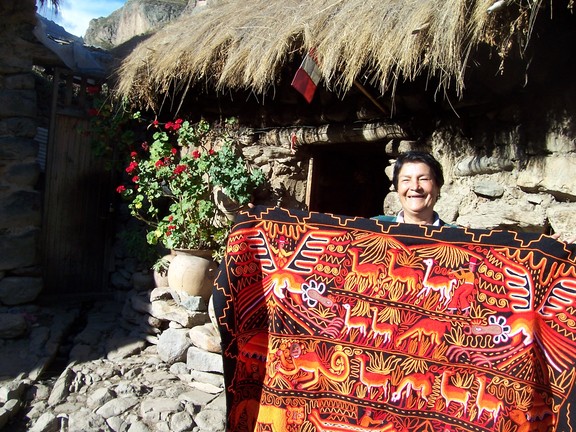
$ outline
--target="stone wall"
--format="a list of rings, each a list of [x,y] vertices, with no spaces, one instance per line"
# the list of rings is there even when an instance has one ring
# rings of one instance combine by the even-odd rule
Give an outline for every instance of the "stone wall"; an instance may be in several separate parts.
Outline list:
[[[35,188],[40,172],[36,161],[38,150],[35,142],[37,109],[35,83],[32,73],[32,59],[29,48],[32,29],[35,23],[35,2],[31,0],[3,0],[0,4],[0,14],[2,18],[0,26],[0,305],[8,305],[28,302],[36,298],[42,287],[38,263],[38,248],[41,219],[41,200],[39,192]]]
[[[259,192],[255,198],[255,203],[263,205],[276,205],[289,208],[306,209],[306,193],[308,166],[308,161],[307,157],[291,150],[289,144],[283,145],[263,145],[256,141],[248,144],[241,149],[247,161],[252,165],[261,169],[267,178],[267,188]]]
[[[548,114],[529,122],[522,114],[515,121],[506,125],[496,122],[490,125],[475,118],[468,118],[456,125],[452,122],[439,123],[433,132],[420,142],[403,142],[398,148],[404,150],[419,148],[431,151],[444,167],[445,183],[436,209],[445,221],[474,228],[505,229],[529,232],[561,233],[563,239],[576,235],[576,182],[573,177],[576,170],[576,141],[573,130],[574,122],[573,112],[551,107]],[[400,208],[396,193],[392,191],[385,199],[384,214],[395,214]],[[463,131],[471,129],[483,131],[465,136]],[[391,179],[392,164],[385,170]],[[526,111],[536,107],[527,105],[521,108]],[[391,164],[398,152],[391,152]]]
[[[560,81],[555,85],[542,84],[531,87],[530,97],[516,98],[512,92],[507,102],[484,111],[462,109],[448,115],[442,110],[421,113],[421,117],[429,117],[434,126],[426,132],[414,133],[412,141],[404,140],[381,141],[389,156],[390,166],[383,167],[391,180],[393,163],[398,153],[412,149],[427,150],[434,154],[443,166],[446,181],[436,209],[447,222],[474,228],[507,229],[524,232],[561,233],[563,239],[576,235],[576,180],[576,125],[572,100],[576,100],[576,91],[569,83]],[[246,144],[243,150],[246,158],[265,172],[272,188],[255,200],[260,204],[278,204],[285,207],[305,208],[308,166],[307,151],[292,152],[288,142],[271,145],[255,141]],[[384,214],[395,214],[401,209],[396,193],[391,189],[382,206]],[[463,105],[473,102],[464,98]]]

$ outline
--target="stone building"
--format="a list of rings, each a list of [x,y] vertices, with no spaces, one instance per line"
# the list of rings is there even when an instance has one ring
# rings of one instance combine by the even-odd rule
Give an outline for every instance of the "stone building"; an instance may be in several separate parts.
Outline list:
[[[316,1],[309,11],[278,2],[248,2],[239,10],[227,9],[227,3],[200,2],[175,21],[140,43],[119,69],[119,92],[167,119],[182,113],[216,119],[236,115],[245,129],[243,153],[267,174],[269,187],[255,198],[257,203],[368,217],[375,214],[397,212],[398,203],[390,181],[390,165],[399,152],[412,148],[431,150],[444,165],[446,181],[437,209],[446,221],[473,227],[576,234],[574,218],[576,184],[571,178],[576,164],[574,124],[574,56],[569,47],[575,42],[574,19],[569,2],[492,7],[492,2],[474,1],[471,7],[443,15],[446,22],[424,2],[420,10],[398,9],[404,19],[393,23],[381,17],[387,2],[376,13],[368,14],[371,3],[341,5]],[[66,195],[47,194],[39,143],[38,87],[32,74],[33,65],[49,61],[68,71],[71,67],[36,36],[35,2],[2,2],[2,50],[0,92],[1,185],[0,194],[0,303],[26,302],[36,297],[44,285],[43,269],[52,268],[51,289],[85,294],[107,289],[110,249],[109,223],[105,222],[114,185],[99,183],[100,201],[84,200],[83,189],[75,189],[74,199],[66,200]],[[310,104],[289,84],[310,47],[317,49],[321,81]],[[46,198],[68,205],[85,202],[83,213],[60,206],[50,216],[60,224],[60,230],[47,229]],[[59,271],[53,262],[64,263],[67,269],[83,269],[84,278],[101,275],[94,287],[72,272]],[[61,130],[80,130],[73,115]],[[378,18],[387,32],[375,39]],[[67,176],[77,186],[83,179]],[[385,45],[393,56],[377,50]],[[55,237],[47,248],[47,232]],[[87,261],[97,264],[84,270]],[[52,97],[50,90],[39,99]]]
[[[570,47],[575,43],[574,16],[570,2],[526,4],[485,1],[461,1],[459,9],[452,3],[417,2],[417,6],[387,2],[303,2],[296,3],[252,1],[240,5],[216,2],[195,9],[137,46],[120,68],[120,93],[133,99],[136,105],[150,107],[160,115],[175,114],[168,107],[180,107],[179,113],[198,112],[205,116],[237,115],[251,133],[243,152],[267,173],[274,192],[261,201],[317,211],[366,216],[380,213],[393,214],[400,208],[390,184],[390,165],[399,152],[416,147],[431,151],[444,165],[446,181],[437,209],[446,221],[476,228],[493,228],[575,235],[576,184],[571,177],[576,167],[574,124],[574,56]],[[316,56],[316,92],[310,104],[289,85],[303,58],[311,48]]]

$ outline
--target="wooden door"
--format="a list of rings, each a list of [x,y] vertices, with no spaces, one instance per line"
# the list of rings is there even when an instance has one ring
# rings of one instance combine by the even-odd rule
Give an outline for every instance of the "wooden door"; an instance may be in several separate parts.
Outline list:
[[[108,277],[109,234],[111,219],[109,211],[111,195],[111,180],[101,161],[93,154],[88,129],[88,122],[85,118],[72,115],[56,114],[52,132],[53,136],[48,147],[44,198],[43,202],[42,255],[45,289],[46,295],[63,294],[74,296],[89,296],[109,290]]]

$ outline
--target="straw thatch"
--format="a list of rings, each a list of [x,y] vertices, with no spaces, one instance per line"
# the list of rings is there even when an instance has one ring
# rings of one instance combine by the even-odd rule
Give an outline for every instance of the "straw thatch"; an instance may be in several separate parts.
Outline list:
[[[277,84],[281,69],[287,62],[299,61],[309,49],[314,48],[318,56],[324,85],[331,89],[346,92],[357,81],[370,84],[382,92],[393,89],[398,80],[411,80],[420,75],[435,78],[439,88],[453,87],[460,94],[464,84],[464,72],[471,52],[480,44],[487,44],[503,57],[514,42],[526,43],[535,16],[543,5],[541,0],[271,0],[214,1],[181,17],[139,45],[123,62],[119,70],[118,90],[121,95],[131,97],[154,106],[156,98],[168,92],[181,92],[198,83],[217,89],[248,89],[260,94]]]

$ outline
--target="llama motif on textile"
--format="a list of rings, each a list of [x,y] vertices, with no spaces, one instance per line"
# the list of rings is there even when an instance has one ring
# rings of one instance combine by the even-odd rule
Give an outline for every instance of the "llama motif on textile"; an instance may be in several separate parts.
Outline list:
[[[375,220],[257,206],[240,214],[231,233],[215,284],[214,301],[222,336],[229,431],[453,431],[575,431],[576,415],[573,409],[576,354],[576,262],[572,248],[545,235],[380,222]]]

